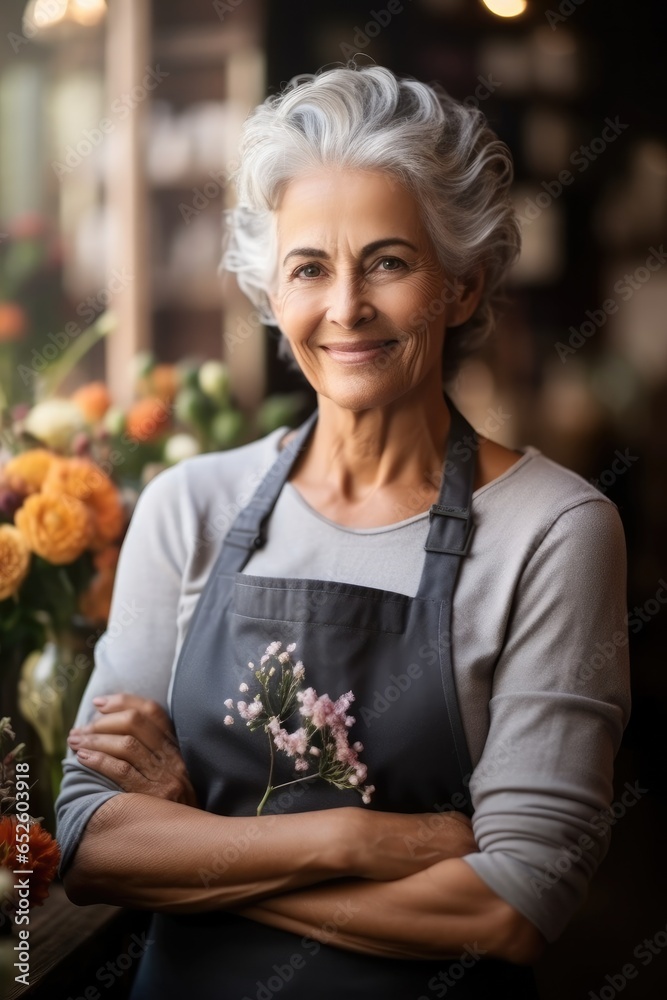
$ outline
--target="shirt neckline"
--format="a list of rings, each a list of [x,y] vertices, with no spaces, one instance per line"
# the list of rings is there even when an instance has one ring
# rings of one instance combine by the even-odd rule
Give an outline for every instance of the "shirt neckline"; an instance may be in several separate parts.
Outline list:
[[[428,510],[421,512],[406,519],[386,525],[367,528],[358,528],[342,525],[328,518],[313,508],[292,483],[286,481],[284,485],[300,505],[304,509],[316,519],[322,523],[336,530],[358,535],[365,535],[378,534],[401,529],[428,518]],[[508,469],[499,476],[473,492],[472,497],[473,502],[479,497],[490,489],[503,482],[540,453],[538,449],[533,446],[526,446],[520,449],[521,457]],[[276,454],[280,454],[279,443],[290,428],[284,427],[275,432],[274,446]]]

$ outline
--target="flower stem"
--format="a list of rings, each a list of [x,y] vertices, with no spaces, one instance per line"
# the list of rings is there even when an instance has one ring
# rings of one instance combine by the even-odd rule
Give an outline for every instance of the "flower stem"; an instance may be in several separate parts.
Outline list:
[[[267,729],[267,734],[269,738],[270,756],[270,771],[266,790],[263,797],[258,805],[256,814],[257,816],[261,815],[264,806],[273,790],[272,783],[275,757],[274,756],[274,752],[273,741],[271,733]]]
[[[286,782],[276,786],[273,786],[272,791],[292,785],[300,782],[304,782],[310,780],[321,777],[319,773],[314,773],[309,775]]]

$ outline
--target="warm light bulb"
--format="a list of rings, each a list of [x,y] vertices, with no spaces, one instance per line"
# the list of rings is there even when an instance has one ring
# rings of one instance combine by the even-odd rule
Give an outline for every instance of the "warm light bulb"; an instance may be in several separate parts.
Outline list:
[[[84,27],[93,27],[103,19],[107,11],[106,0],[29,0],[23,18],[24,31],[28,38],[43,32],[45,41],[57,35],[51,29],[61,30],[72,24]]]
[[[494,14],[500,17],[515,17],[520,15],[526,10],[527,4],[527,0],[482,0],[485,6]]]
[[[70,0],[68,12],[68,16],[83,26],[92,26],[98,23],[106,14],[106,5],[105,0]]]
[[[23,21],[24,27],[33,28],[45,28],[53,26],[64,19],[67,11],[67,0],[33,0],[28,5],[25,11]]]

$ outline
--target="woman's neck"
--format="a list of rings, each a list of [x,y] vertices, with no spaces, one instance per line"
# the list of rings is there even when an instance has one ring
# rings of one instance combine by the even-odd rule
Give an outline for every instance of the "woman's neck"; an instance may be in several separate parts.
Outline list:
[[[437,392],[417,391],[389,406],[354,412],[340,407],[327,398],[319,398],[318,419],[310,445],[290,477],[292,483],[315,509],[340,523],[366,525],[391,523],[427,509],[437,496],[450,424],[450,415],[440,387]]]

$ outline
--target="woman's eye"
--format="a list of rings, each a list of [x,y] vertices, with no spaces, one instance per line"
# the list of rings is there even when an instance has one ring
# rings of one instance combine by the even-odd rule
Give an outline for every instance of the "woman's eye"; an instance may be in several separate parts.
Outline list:
[[[393,271],[401,269],[403,266],[403,262],[396,258],[389,257],[381,259],[380,263],[380,269],[386,271]]]
[[[315,264],[308,264],[302,266],[296,271],[296,275],[308,278],[312,278],[320,276],[321,272],[319,265]]]

